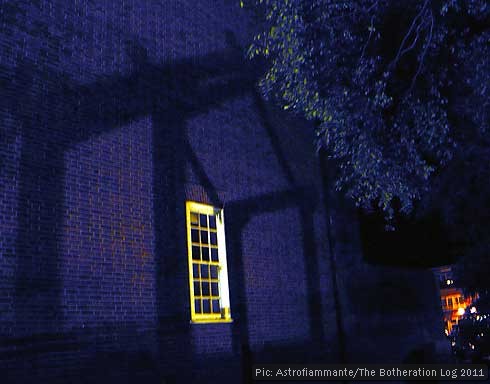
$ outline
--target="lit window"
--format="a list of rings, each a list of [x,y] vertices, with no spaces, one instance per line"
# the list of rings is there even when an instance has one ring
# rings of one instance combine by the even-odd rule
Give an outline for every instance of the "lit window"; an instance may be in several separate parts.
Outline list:
[[[226,254],[223,210],[209,205],[188,201],[186,205],[187,236],[191,314],[191,322],[227,322],[231,321]]]

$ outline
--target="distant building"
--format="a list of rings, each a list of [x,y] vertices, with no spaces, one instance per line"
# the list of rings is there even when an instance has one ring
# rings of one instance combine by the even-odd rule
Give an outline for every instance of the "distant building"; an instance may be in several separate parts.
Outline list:
[[[436,268],[432,268],[439,284],[441,303],[444,319],[444,324],[446,333],[450,333],[453,328],[464,315],[466,308],[478,297],[474,295],[465,295],[464,289],[455,282],[452,267],[448,265]]]

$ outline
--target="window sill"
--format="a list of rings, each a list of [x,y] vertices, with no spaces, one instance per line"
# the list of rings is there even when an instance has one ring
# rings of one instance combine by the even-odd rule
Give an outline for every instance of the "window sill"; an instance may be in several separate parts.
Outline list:
[[[233,319],[229,318],[231,319],[210,319],[196,320],[192,320],[191,319],[190,324],[207,324],[226,323],[233,323]]]

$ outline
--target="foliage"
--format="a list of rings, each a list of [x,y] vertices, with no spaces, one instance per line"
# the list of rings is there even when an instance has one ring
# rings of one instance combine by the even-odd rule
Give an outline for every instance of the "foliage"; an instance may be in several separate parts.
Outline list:
[[[386,217],[392,217],[396,208],[405,213],[412,211],[415,202],[440,190],[461,188],[454,170],[467,167],[466,160],[479,151],[489,158],[488,134],[490,78],[490,32],[489,23],[490,7],[485,0],[409,0],[405,1],[375,0],[251,0],[240,4],[258,11],[261,18],[261,27],[249,49],[249,57],[266,56],[269,66],[260,83],[263,94],[277,103],[284,109],[293,111],[316,123],[319,147],[326,148],[330,156],[338,161],[340,171],[336,183],[337,189],[345,191],[359,206],[370,209],[374,203],[385,212]],[[477,158],[473,168],[483,166]]]

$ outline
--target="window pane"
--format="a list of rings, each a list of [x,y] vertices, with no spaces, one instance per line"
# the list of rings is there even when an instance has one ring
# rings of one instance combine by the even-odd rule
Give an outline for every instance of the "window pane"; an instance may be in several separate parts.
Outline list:
[[[201,301],[200,299],[196,299],[195,301],[194,299],[195,307],[195,312],[197,313],[201,313],[202,311],[201,305]]]
[[[191,232],[191,241],[195,243],[199,243],[199,231],[194,229],[192,229]]]
[[[204,281],[202,283],[202,295],[205,296],[210,296],[210,292],[209,283]]]
[[[216,217],[214,215],[210,215],[212,216],[209,216],[209,227],[213,229],[216,229]]]
[[[219,300],[212,300],[212,309],[213,313],[220,313],[220,311]]]
[[[218,267],[214,265],[211,265],[210,268],[210,274],[212,279],[217,279],[218,277]]]
[[[192,225],[197,225],[198,223],[198,214],[194,212],[191,212],[190,215],[190,220]]]
[[[209,248],[207,247],[202,247],[202,260],[205,261],[209,261]]]
[[[204,278],[209,278],[209,266],[206,264],[202,264],[201,267],[201,277]]]
[[[201,214],[200,215],[200,225],[201,227],[205,227],[209,226],[207,224],[207,215]]]
[[[218,260],[218,250],[216,248],[212,248],[211,251],[211,260],[217,262]]]
[[[195,278],[199,278],[200,274],[199,273],[199,265],[195,263],[193,263],[193,277]]]
[[[203,301],[203,305],[202,310],[203,308],[203,313],[211,313],[210,300],[208,299],[204,299]]]
[[[208,232],[206,231],[201,231],[201,242],[204,244],[208,244]]]
[[[210,235],[210,243],[213,245],[217,245],[217,234],[213,232],[211,232]]]
[[[200,260],[200,254],[199,247],[197,246],[192,246],[192,258],[195,260]]]
[[[219,294],[218,287],[218,283],[211,283],[212,296],[218,296]]]
[[[200,285],[199,281],[195,281],[194,284],[194,295],[196,296],[200,296],[201,294]]]

